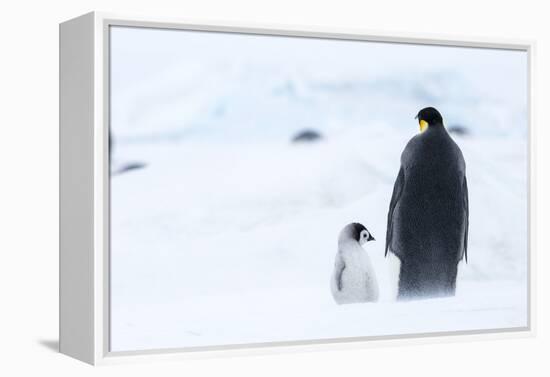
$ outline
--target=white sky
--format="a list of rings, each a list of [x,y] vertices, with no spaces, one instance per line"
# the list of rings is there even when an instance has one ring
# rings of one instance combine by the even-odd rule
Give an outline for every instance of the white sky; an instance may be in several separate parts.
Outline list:
[[[205,61],[223,64],[264,64],[269,66],[292,67],[299,70],[320,69],[324,67],[331,72],[363,71],[371,78],[381,75],[385,76],[421,72],[456,71],[491,95],[524,101],[527,93],[527,54],[522,51],[384,43],[273,36],[267,36],[142,28],[113,27],[112,32],[112,51],[117,60],[112,80],[123,88],[130,84],[138,77],[147,76],[176,64],[200,64]]]
[[[335,122],[346,126],[366,120],[383,120],[387,124],[407,124],[419,109],[426,106],[437,106],[446,119],[466,123],[481,133],[505,135],[517,133],[525,135],[527,120],[527,54],[523,51],[338,40],[144,28],[113,27],[111,31],[111,63],[112,125],[117,135],[168,135],[199,124],[230,124],[236,136],[236,125],[248,128],[248,135],[262,125],[262,130],[280,128],[280,124],[324,127]],[[287,102],[278,101],[273,89],[287,84],[295,86],[291,90],[310,90],[303,101],[289,97]],[[229,109],[222,118],[207,118],[218,109]],[[337,89],[329,93],[318,88],[322,85]],[[362,92],[352,92],[355,84],[361,86]]]

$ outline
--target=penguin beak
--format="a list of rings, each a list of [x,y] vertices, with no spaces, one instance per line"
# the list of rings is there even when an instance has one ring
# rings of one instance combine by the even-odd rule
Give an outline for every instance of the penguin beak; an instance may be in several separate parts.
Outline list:
[[[369,236],[367,240],[367,242],[370,241],[375,241],[375,238],[371,235],[369,233]]]

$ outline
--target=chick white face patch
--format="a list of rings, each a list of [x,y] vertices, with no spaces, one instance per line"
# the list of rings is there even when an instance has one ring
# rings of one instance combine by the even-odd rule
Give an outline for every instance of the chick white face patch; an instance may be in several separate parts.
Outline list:
[[[366,230],[362,230],[360,234],[360,243],[362,244],[368,241],[368,240],[370,236],[369,232]]]

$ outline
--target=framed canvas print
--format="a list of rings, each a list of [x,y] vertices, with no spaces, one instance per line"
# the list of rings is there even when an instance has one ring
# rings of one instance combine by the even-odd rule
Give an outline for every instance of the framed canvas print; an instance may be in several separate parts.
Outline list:
[[[92,364],[137,359],[359,345],[433,337],[524,336],[533,332],[531,284],[533,253],[530,243],[532,103],[531,94],[533,44],[526,42],[494,41],[307,29],[296,30],[228,24],[209,25],[91,13],[60,25],[60,351]]]

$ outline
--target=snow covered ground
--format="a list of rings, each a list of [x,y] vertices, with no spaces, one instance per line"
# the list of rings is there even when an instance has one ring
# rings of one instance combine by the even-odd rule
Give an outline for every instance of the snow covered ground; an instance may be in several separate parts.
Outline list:
[[[521,327],[527,324],[527,219],[526,60],[521,53],[511,52],[243,36],[117,28],[113,33],[112,129],[114,140],[113,166],[142,161],[146,167],[113,176],[111,182],[111,349],[116,351],[450,331]],[[456,297],[399,303],[392,298],[393,279],[383,256],[387,211],[402,148],[417,131],[416,112],[428,104],[440,108],[448,125],[459,124],[469,128],[469,136],[455,137],[466,159],[470,194],[470,232],[469,263],[460,265]],[[379,303],[338,306],[332,300],[329,284],[340,229],[349,222],[362,222],[378,240],[365,245],[377,271],[382,297]],[[289,143],[293,135],[306,127],[322,132],[323,142],[299,145]]]

